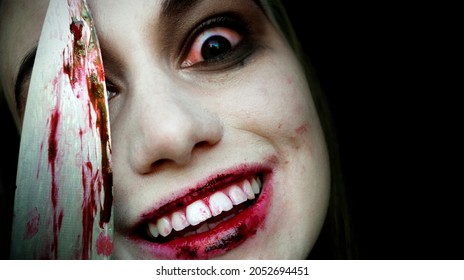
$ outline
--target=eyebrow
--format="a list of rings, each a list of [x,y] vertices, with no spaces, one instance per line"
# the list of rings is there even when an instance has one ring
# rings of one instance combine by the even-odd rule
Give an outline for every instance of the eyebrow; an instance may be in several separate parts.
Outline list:
[[[162,10],[164,15],[170,16],[181,13],[181,12],[186,10],[197,4],[198,2],[203,0],[164,0],[162,3]]]
[[[25,83],[25,78],[32,73],[32,70],[34,63],[37,51],[37,46],[35,46],[26,54],[21,63],[20,66],[16,79],[14,87],[14,90],[16,106],[16,107],[19,113],[20,109],[20,102],[19,104],[21,91]]]
[[[173,16],[179,14],[188,9],[198,4],[198,2],[205,1],[203,0],[163,0],[162,4],[162,8],[163,14],[167,15],[168,16]],[[262,9],[262,4],[260,0],[252,0],[256,5]]]

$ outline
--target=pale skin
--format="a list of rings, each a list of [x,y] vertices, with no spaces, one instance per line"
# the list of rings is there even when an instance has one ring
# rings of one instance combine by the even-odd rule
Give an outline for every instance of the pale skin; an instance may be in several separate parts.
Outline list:
[[[114,192],[114,258],[128,259],[157,258],[145,246],[128,237],[143,214],[210,177],[229,169],[248,164],[266,164],[272,159],[273,184],[269,207],[265,215],[264,224],[240,245],[213,257],[219,259],[302,259],[307,256],[317,239],[327,210],[330,185],[330,175],[327,149],[317,113],[302,68],[282,35],[269,17],[251,0],[229,1],[204,0],[169,17],[163,16],[162,1],[118,1],[101,0],[89,2],[97,28],[110,92],[110,106]],[[0,18],[0,71],[1,85],[20,129],[21,118],[15,110],[14,83],[23,57],[37,44],[48,1],[4,0]],[[205,40],[199,33],[187,40],[193,29],[211,16],[230,13],[240,15],[247,23],[248,33],[234,29],[233,25],[219,26],[213,31],[232,42],[231,56],[207,64],[193,42]]]

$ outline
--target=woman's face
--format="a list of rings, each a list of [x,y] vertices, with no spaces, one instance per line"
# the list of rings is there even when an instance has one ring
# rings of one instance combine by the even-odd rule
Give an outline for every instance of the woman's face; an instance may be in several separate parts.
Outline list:
[[[328,202],[330,178],[327,152],[320,124],[303,71],[284,38],[256,1],[248,0],[223,1],[215,0],[181,1],[100,1],[89,1],[100,41],[110,97],[110,107],[114,185],[114,257],[127,259],[206,258],[229,259],[305,259],[316,240],[324,220]],[[0,29],[1,82],[10,104],[14,108],[14,84],[23,57],[37,44],[48,1],[7,0],[2,10]]]

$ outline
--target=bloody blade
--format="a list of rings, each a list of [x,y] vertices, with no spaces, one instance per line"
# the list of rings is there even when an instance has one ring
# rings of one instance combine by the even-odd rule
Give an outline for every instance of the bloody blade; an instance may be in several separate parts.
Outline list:
[[[31,78],[21,136],[13,221],[11,255],[12,259],[106,259],[111,257],[112,247],[112,181],[110,161],[111,152],[106,87],[100,49],[91,15],[86,0],[51,0],[48,9],[39,42]]]

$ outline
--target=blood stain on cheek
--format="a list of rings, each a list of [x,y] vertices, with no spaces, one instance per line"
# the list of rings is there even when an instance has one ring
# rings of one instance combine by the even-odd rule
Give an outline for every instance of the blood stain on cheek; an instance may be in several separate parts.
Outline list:
[[[305,134],[308,130],[308,124],[306,124],[308,123],[304,124],[295,129],[295,132],[300,135],[301,135]]]
[[[299,150],[302,146],[306,146],[310,144],[309,137],[309,133],[308,133],[310,129],[309,122],[308,124],[307,122],[303,124],[294,129],[295,134],[290,137],[290,141],[291,141],[293,147],[297,150]]]
[[[292,78],[287,76],[288,77],[284,77],[286,78],[286,82],[288,85],[292,85],[293,83],[293,79]]]

